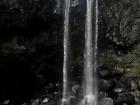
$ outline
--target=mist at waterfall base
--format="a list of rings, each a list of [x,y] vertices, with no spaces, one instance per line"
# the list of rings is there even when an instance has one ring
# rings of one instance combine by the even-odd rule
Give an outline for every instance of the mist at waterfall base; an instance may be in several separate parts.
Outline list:
[[[96,0],[87,0],[87,5],[85,25],[85,43],[84,60],[84,76],[82,82],[83,80],[83,99],[80,100],[79,105],[98,105],[97,99],[98,95],[97,88],[97,78],[96,74],[97,64],[97,47],[98,29],[98,1]],[[68,87],[69,81],[70,83],[68,76],[68,60],[69,44],[69,27],[70,3],[71,5],[70,0],[66,0],[65,3],[65,9],[64,26],[64,54],[63,71],[63,94],[62,105],[65,105],[70,104],[68,100],[69,96],[69,92]]]

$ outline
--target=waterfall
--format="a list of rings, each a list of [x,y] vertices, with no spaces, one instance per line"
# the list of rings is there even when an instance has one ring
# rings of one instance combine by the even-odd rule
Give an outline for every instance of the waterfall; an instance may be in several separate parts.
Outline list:
[[[97,105],[97,99],[98,95],[96,94],[98,94],[97,89],[97,78],[96,74],[97,66],[97,46],[98,30],[98,1],[96,0],[87,0],[87,10],[86,17],[85,34],[85,44],[84,61],[84,76],[85,84],[84,82],[85,87],[84,94],[85,97],[82,103],[82,104],[87,105],[87,104],[90,105]],[[95,29],[93,29],[93,23],[92,19],[93,21],[92,15],[93,17],[93,7],[95,8],[94,12],[95,10],[94,25]],[[95,31],[93,35],[93,30],[95,30]],[[94,38],[93,36],[94,35]]]
[[[93,40],[92,35],[92,12],[91,14],[92,8],[92,0],[87,0],[87,9],[86,18],[86,22],[85,37],[85,46],[84,61],[84,72],[85,78],[84,76],[85,82],[85,87],[86,85],[85,89],[85,93],[84,93],[85,95],[92,94],[93,94],[93,75],[92,77],[93,71],[92,73],[93,67],[93,48],[92,41],[93,43],[92,38]]]
[[[65,15],[64,20],[64,41],[63,46],[64,44],[64,54],[63,69],[63,99],[62,102],[63,100],[62,105],[64,101],[65,102],[68,96],[68,52],[69,48],[68,50],[69,42],[69,18],[70,4],[70,0],[65,0],[65,13],[64,17]]]
[[[85,43],[84,60],[84,96],[85,96],[83,100],[81,105],[98,105],[97,100],[98,95],[97,84],[97,77],[96,73],[97,69],[97,56],[98,42],[97,44],[98,36],[98,1],[96,0],[87,0],[87,11],[86,16],[85,33]],[[64,30],[64,54],[63,71],[63,96],[62,105],[68,104],[67,103],[68,93],[69,92],[68,85],[68,62],[69,42],[69,20],[70,4],[70,0],[65,0],[65,5]],[[94,20],[93,17],[93,11],[94,13]],[[93,8],[94,6],[94,10]],[[92,31],[94,30],[94,32]],[[94,29],[93,28],[94,26]]]
[[[95,86],[95,99],[96,97],[95,101],[95,105],[98,105],[98,87],[97,74],[97,60],[98,46],[98,0],[95,0],[95,37],[94,41],[95,39],[94,50],[94,68],[95,74],[94,72]]]

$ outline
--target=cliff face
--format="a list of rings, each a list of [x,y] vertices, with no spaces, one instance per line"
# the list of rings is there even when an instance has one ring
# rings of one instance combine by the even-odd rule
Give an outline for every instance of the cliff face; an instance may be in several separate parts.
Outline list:
[[[140,2],[139,0],[138,5],[139,8],[137,8],[137,11],[135,15],[136,21],[135,19],[136,26],[137,34],[140,34]]]
[[[139,36],[137,31],[138,23],[136,23],[136,15],[138,11],[137,11],[139,7],[139,1],[137,0],[128,0],[122,1],[120,0],[116,1],[110,0],[106,0],[108,1],[100,1],[100,13],[99,15],[101,20],[99,24],[100,24],[99,26],[101,31],[99,32],[100,37],[103,37],[104,41],[109,42],[112,46],[109,45],[105,46],[107,49],[110,48],[114,48],[114,50],[117,54],[116,50],[117,50],[122,53],[128,52],[127,51],[128,47],[131,48],[134,44],[138,43],[139,39]],[[123,52],[123,49],[126,49],[126,51],[124,50]],[[101,45],[102,47],[102,44]]]

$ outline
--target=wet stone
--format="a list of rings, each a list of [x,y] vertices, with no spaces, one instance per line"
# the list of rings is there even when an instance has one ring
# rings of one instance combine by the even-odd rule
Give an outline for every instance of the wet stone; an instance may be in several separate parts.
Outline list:
[[[114,101],[110,98],[108,97],[104,97],[106,98],[102,98],[99,102],[99,105],[114,105],[113,102]]]

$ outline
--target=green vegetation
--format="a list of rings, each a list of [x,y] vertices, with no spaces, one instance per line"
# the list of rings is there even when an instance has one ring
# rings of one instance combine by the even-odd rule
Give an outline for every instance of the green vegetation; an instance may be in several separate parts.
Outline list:
[[[130,57],[134,60],[133,61],[132,63],[133,67],[131,67],[131,72],[130,70],[129,74],[135,76],[139,76],[140,74],[140,45],[139,43],[131,53],[130,51],[131,56],[128,57]],[[131,57],[132,56],[134,57]]]
[[[114,53],[102,53],[99,57],[99,65],[103,65],[109,69],[110,70],[116,70],[120,69],[126,74],[128,74],[134,76],[139,76],[140,74],[140,44],[138,44],[138,46],[137,44],[135,48],[134,46],[134,49],[126,54],[117,55]]]

